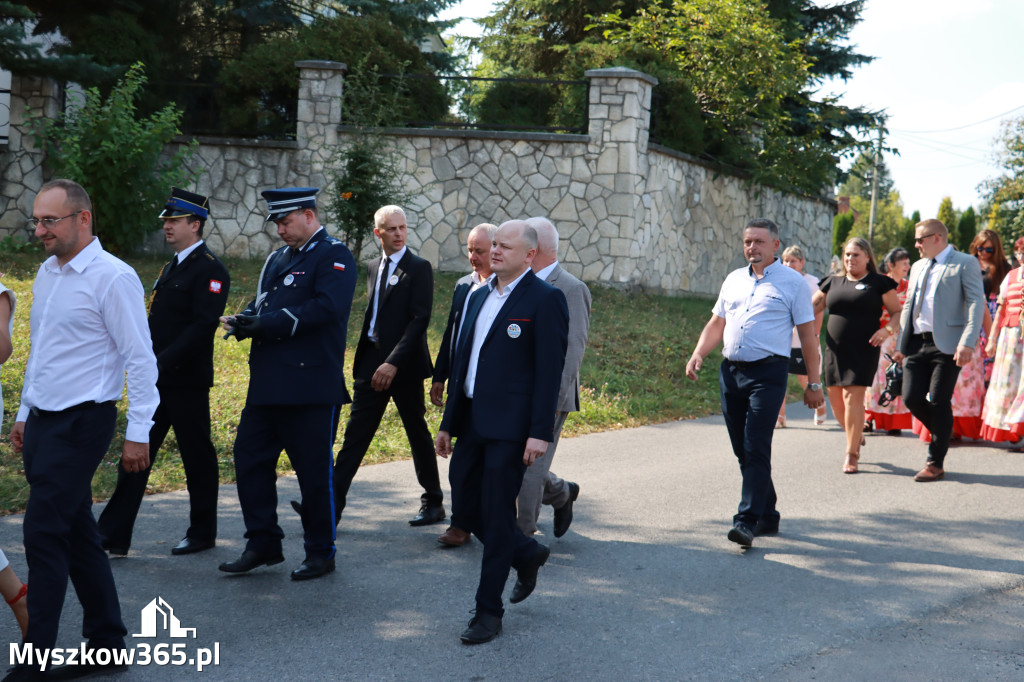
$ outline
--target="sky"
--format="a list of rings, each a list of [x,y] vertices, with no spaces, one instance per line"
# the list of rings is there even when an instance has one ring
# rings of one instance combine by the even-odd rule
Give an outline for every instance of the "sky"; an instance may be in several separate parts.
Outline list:
[[[870,0],[849,39],[859,52],[876,57],[875,61],[856,70],[850,81],[826,84],[822,92],[841,96],[843,104],[885,110],[888,115],[886,145],[897,149],[899,153],[884,156],[896,189],[900,192],[906,216],[919,209],[923,217],[934,217],[943,197],[950,196],[956,209],[979,208],[985,192],[978,185],[1000,174],[996,157],[1000,121],[1024,116],[1024,41],[1020,36],[1024,21],[1024,0]],[[492,11],[492,0],[465,0],[441,17],[484,17]],[[479,35],[479,27],[465,20],[453,32],[465,35]]]

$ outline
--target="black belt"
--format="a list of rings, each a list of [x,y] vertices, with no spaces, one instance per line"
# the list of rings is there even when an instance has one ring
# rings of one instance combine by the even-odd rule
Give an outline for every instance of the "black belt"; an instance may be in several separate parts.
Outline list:
[[[917,337],[921,339],[923,343],[925,343],[934,345],[934,340],[933,333],[929,332],[923,332],[919,334],[914,334],[911,336]]]
[[[767,364],[781,362],[787,362],[788,364],[790,358],[787,356],[775,355],[771,355],[764,358],[752,361],[739,361],[729,360],[730,363],[740,369],[745,369],[751,367]]]
[[[31,407],[29,411],[34,416],[52,416],[70,412],[85,410],[97,406],[113,405],[117,401],[107,401],[98,403],[95,401],[87,401],[82,403],[59,410],[55,411],[45,410],[35,407]]]

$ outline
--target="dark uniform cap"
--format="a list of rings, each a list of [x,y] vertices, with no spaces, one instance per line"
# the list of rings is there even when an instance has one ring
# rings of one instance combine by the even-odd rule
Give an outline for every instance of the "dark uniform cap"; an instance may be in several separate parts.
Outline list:
[[[209,201],[207,197],[178,188],[172,187],[171,195],[158,218],[170,218],[188,216],[195,216],[206,221],[209,214]]]
[[[316,195],[320,188],[310,187],[300,187],[298,188],[285,188],[265,190],[260,193],[267,200],[269,214],[266,220],[268,222],[280,220],[293,211],[308,208],[316,208]]]

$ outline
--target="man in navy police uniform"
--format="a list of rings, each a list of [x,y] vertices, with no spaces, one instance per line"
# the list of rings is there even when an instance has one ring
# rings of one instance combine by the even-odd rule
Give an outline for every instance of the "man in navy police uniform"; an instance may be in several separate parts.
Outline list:
[[[445,410],[435,444],[438,455],[446,457],[452,452],[452,437],[457,438],[449,474],[454,498],[459,500],[460,517],[484,545],[475,614],[461,638],[466,645],[487,642],[500,633],[503,611],[501,596],[511,568],[517,569],[518,578],[509,601],[516,604],[529,596],[535,587],[539,568],[546,562],[550,550],[522,533],[516,525],[516,500],[526,468],[545,452],[554,435],[556,408],[567,345],[569,318],[565,294],[535,276],[530,267],[537,250],[537,231],[522,220],[503,223],[494,234],[491,255],[492,280],[470,296],[456,352]]]
[[[190,498],[190,525],[183,540],[170,550],[175,555],[189,554],[213,548],[216,539],[219,472],[217,455],[210,436],[209,394],[214,378],[213,343],[219,317],[223,315],[230,283],[228,271],[220,260],[210,252],[202,238],[204,225],[209,215],[208,197],[174,187],[159,218],[163,220],[166,243],[176,252],[154,285],[148,321],[159,372],[157,383],[160,398],[149,440],[150,467],[132,474],[119,465],[117,487],[98,520],[104,546],[111,555],[126,556],[131,543],[133,527],[145,492],[152,465],[169,430],[173,428],[179,446]]]
[[[219,565],[222,572],[239,573],[282,562],[282,531],[277,522],[276,465],[282,449],[286,451],[298,478],[304,505],[303,523],[305,560],[290,576],[295,580],[314,579],[334,570],[335,512],[333,506],[332,473],[333,449],[339,406],[350,401],[344,378],[344,358],[348,320],[356,281],[356,263],[345,244],[328,235],[318,221],[315,198],[319,188],[289,188],[262,191],[268,204],[269,216],[286,246],[271,254],[263,267],[256,297],[241,314],[220,318],[226,328],[240,340],[251,337],[249,387],[234,446],[237,488],[246,528],[246,549],[237,560]]]

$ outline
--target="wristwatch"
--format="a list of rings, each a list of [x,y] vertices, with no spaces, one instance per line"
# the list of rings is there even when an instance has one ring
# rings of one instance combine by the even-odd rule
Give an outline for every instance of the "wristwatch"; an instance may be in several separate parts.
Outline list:
[[[812,391],[818,391],[822,390],[822,385],[820,382],[816,383],[811,382],[813,383],[808,383],[807,388],[811,390]]]
[[[891,334],[889,335],[894,335],[895,331],[890,325],[886,325],[884,328]]]

